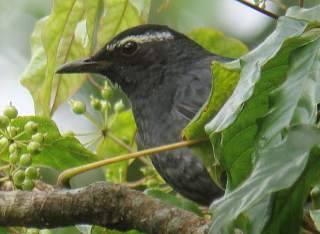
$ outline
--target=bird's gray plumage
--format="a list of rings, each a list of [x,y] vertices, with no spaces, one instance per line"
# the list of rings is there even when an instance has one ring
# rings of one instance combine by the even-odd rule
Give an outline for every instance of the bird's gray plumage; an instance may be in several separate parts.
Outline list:
[[[115,37],[95,55],[88,59],[65,65],[61,68],[59,72],[94,72],[104,74],[112,81],[119,84],[130,99],[139,134],[139,138],[143,146],[147,148],[173,143],[181,140],[181,131],[190,121],[205,102],[209,95],[211,87],[210,63],[214,60],[226,61],[226,59],[210,53],[184,35],[165,26],[155,25],[143,25],[126,30]],[[184,148],[158,154],[151,157],[154,166],[168,184],[184,196],[204,205],[209,205],[211,201],[222,194],[222,190],[214,184],[208,172],[199,158],[193,155],[190,149]]]

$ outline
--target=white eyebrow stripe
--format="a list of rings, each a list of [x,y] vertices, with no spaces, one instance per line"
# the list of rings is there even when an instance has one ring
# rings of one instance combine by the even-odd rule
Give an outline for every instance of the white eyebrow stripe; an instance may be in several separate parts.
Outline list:
[[[130,41],[134,41],[138,43],[142,43],[158,41],[170,40],[174,39],[174,37],[170,32],[164,31],[165,32],[146,33],[147,34],[137,35],[130,35],[115,43],[111,44],[107,46],[107,50],[112,50],[117,47],[124,45],[126,42]]]

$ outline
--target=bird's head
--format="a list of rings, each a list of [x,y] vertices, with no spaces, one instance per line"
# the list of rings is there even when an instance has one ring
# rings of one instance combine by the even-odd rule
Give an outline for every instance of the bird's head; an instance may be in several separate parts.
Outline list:
[[[130,96],[131,92],[138,89],[139,85],[149,83],[154,86],[161,81],[161,77],[169,72],[176,74],[184,69],[188,69],[191,60],[196,60],[206,52],[197,44],[184,35],[173,30],[166,26],[146,24],[134,27],[122,32],[116,36],[94,55],[88,58],[67,63],[63,65],[58,69],[57,73],[99,73],[107,76],[113,83],[118,83],[125,92]]]

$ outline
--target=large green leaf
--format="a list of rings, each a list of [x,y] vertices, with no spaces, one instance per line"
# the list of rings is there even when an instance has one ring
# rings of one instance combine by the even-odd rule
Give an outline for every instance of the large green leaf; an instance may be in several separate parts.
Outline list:
[[[262,44],[258,48],[242,58],[241,59],[242,68],[239,82],[232,95],[224,105],[220,111],[206,127],[207,132],[209,133],[215,148],[215,153],[223,167],[227,170],[228,176],[228,187],[233,188],[243,181],[249,174],[252,168],[252,157],[257,143],[261,139],[256,136],[263,136],[263,141],[268,142],[273,135],[270,131],[278,131],[289,124],[292,118],[292,112],[297,107],[296,98],[300,98],[298,90],[287,84],[295,97],[288,104],[291,108],[286,115],[280,110],[277,112],[273,111],[271,116],[263,122],[262,118],[268,114],[273,107],[274,97],[274,91],[284,83],[287,77],[289,63],[291,53],[297,49],[315,40],[319,37],[318,31],[313,31],[302,36],[301,35],[308,25],[306,21],[292,19],[288,17],[284,17],[279,20],[278,26],[274,33]],[[260,131],[260,128],[268,128],[270,130]],[[274,122],[274,118],[278,118],[280,122]],[[306,75],[305,79],[312,79]],[[310,58],[314,58],[314,53]],[[276,123],[280,124],[277,128]],[[282,98],[283,102],[287,100]]]
[[[320,143],[320,130],[314,127],[316,118],[320,79],[320,30],[313,27],[320,23],[320,16],[314,12],[319,12],[320,6],[307,10],[293,8],[288,11],[287,16],[280,18],[276,29],[258,48],[241,58],[241,68],[240,79],[232,95],[213,119],[206,127],[215,150],[215,154],[228,174],[228,189],[225,197],[214,203],[211,208],[214,215],[211,233],[229,233],[236,227],[245,229],[247,233],[260,233],[264,227],[264,233],[282,233],[288,226],[292,226],[290,233],[298,233],[304,201],[311,187],[311,181],[315,181],[317,167],[307,165],[310,152],[314,146]],[[295,213],[288,216],[290,207]],[[259,219],[251,214],[260,214]],[[284,198],[284,194],[289,197]]]
[[[44,18],[37,23],[31,39],[32,45],[32,58],[22,77],[21,83],[31,92],[34,102],[36,114],[48,117],[52,115],[59,105],[78,90],[88,75],[82,74],[65,75],[55,74],[57,67],[67,61],[89,56],[96,49],[102,46],[116,34],[128,28],[144,22],[148,16],[148,11],[150,4],[147,0],[140,3],[138,11],[129,0],[120,1],[116,0],[95,0],[91,1],[79,0],[54,0],[52,12],[49,16]]]
[[[38,123],[39,128],[39,132],[44,133],[48,133],[43,144],[41,152],[33,157],[33,161],[34,165],[44,166],[53,168],[59,171],[78,166],[83,165],[95,161],[96,156],[85,148],[82,145],[75,137],[67,137],[61,136],[57,127],[53,121],[47,118],[43,117],[37,117],[32,116],[28,117],[19,117],[13,121],[13,125],[22,129],[28,121],[33,121]],[[31,138],[30,134],[24,134],[20,139],[22,140]]]
[[[188,34],[191,39],[192,39],[211,52],[225,57],[236,58],[237,58],[243,55],[248,52],[248,49],[245,44],[244,44],[240,41],[234,38],[229,37],[225,35],[221,32],[211,28],[199,28],[192,31]]]
[[[64,63],[68,58],[81,57],[88,53],[85,49],[85,45],[81,43],[77,45],[76,41],[84,42],[83,38],[78,38],[74,33],[79,22],[83,19],[84,11],[82,1],[72,0],[68,1],[60,0],[54,0],[53,7],[51,15],[41,20],[37,24],[34,32],[32,36],[32,53],[33,55],[30,63],[23,74],[22,84],[28,88],[33,96],[36,113],[47,117],[51,115],[51,101],[55,107],[55,102],[61,102],[61,100],[54,100],[62,95],[69,96],[60,90],[60,86],[65,86],[70,85],[68,81],[63,82],[61,75],[57,76],[55,81],[55,72],[57,65]],[[82,84],[79,75],[75,75],[70,79],[73,81],[69,88],[71,87],[70,93],[73,93],[77,87]],[[56,98],[52,101],[52,95]]]
[[[253,171],[250,176],[242,185],[226,195],[221,199],[213,203],[211,207],[213,214],[213,224],[210,233],[228,233],[237,218],[240,214],[244,214],[260,202],[265,200],[274,192],[290,187],[297,180],[304,170],[308,160],[309,153],[314,146],[320,143],[320,129],[304,126],[297,126],[289,129],[287,139],[280,145],[261,150],[259,155],[259,159]],[[258,219],[264,219],[261,213]],[[299,210],[304,208],[299,204]],[[263,215],[269,215],[266,211]],[[289,224],[281,223],[285,226]]]

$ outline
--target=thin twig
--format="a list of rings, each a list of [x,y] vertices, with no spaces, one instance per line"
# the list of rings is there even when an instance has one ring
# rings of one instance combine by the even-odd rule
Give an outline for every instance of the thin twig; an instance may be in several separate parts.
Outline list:
[[[119,156],[117,157],[109,158],[99,161],[85,165],[73,168],[68,169],[62,172],[59,176],[57,181],[58,185],[63,186],[68,186],[70,178],[87,171],[101,167],[110,164],[135,158],[143,157],[144,156],[156,154],[161,152],[168,151],[176,149],[194,145],[207,141],[209,140],[203,138],[201,139],[189,140],[161,146],[148,149]]]
[[[299,0],[299,4],[302,9],[304,6],[304,0]]]
[[[278,19],[279,17],[279,16],[271,12],[261,8],[255,5],[244,0],[235,0],[257,11],[261,13],[274,19]]]

